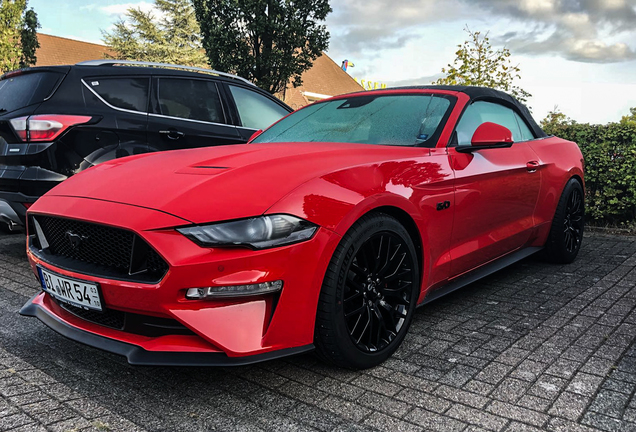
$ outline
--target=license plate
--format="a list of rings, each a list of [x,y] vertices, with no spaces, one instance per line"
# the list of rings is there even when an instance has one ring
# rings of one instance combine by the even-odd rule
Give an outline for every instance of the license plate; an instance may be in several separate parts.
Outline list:
[[[53,273],[40,267],[37,267],[42,287],[42,289],[60,301],[70,304],[77,307],[95,310],[102,311],[102,307],[99,286],[95,283],[70,278]]]

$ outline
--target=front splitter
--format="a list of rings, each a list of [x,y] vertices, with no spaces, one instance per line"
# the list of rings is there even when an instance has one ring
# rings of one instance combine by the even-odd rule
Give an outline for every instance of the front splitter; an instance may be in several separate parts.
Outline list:
[[[131,365],[144,366],[238,366],[252,364],[311,351],[315,348],[313,344],[297,347],[288,348],[250,356],[230,357],[223,353],[181,352],[160,352],[148,351],[138,346],[91,333],[72,326],[66,323],[40,305],[32,302],[40,293],[38,293],[23,306],[19,313],[24,316],[35,317],[55,331],[70,339],[101,350],[125,356]]]

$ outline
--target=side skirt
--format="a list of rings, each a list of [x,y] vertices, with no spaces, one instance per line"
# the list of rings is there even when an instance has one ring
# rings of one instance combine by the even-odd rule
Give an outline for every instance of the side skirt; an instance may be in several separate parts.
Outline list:
[[[527,257],[543,249],[542,247],[527,247],[504,256],[480,267],[475,270],[450,281],[449,283],[429,293],[424,300],[418,307],[429,303],[437,299],[498,271]]]

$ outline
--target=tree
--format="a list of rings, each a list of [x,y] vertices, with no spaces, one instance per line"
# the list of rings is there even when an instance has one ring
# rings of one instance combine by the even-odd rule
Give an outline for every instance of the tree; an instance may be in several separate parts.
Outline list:
[[[6,72],[20,68],[27,67],[36,63],[36,57],[35,53],[39,45],[36,31],[40,26],[37,18],[37,14],[31,9],[27,10],[27,0],[0,0],[0,73]]]
[[[464,30],[468,33],[469,39],[459,46],[453,65],[449,64],[447,68],[442,68],[442,73],[447,75],[437,80],[434,84],[445,85],[465,85],[484,86],[508,92],[524,103],[532,95],[512,83],[520,77],[520,69],[518,65],[513,65],[510,60],[510,52],[506,47],[495,51],[490,44],[490,40],[487,32],[483,37],[479,31],[473,32],[467,26]]]
[[[36,51],[40,46],[37,37],[37,30],[40,26],[37,17],[37,15],[33,9],[25,10],[24,21],[21,31],[21,36],[22,52],[20,64],[21,68],[36,64],[37,60],[36,55]]]
[[[626,125],[630,124],[635,125],[636,125],[636,107],[632,107],[631,109],[630,107],[630,115],[623,116],[620,121],[621,124]]]
[[[145,12],[139,8],[129,8],[124,18],[115,23],[115,27],[112,33],[103,32],[103,40],[115,53],[115,57],[119,59],[168,63],[192,66],[206,66],[207,60],[201,42],[200,30],[190,0],[155,0],[155,12],[151,11]]]
[[[576,122],[568,117],[568,116],[559,110],[558,106],[554,106],[552,110],[548,112],[545,118],[540,121],[541,129],[552,129],[560,127],[560,126],[576,124]]]
[[[302,84],[301,74],[312,66],[313,61],[328,47],[329,35],[324,24],[320,24],[332,10],[327,0],[216,0],[192,0],[203,36],[203,45],[213,68],[236,74],[250,80],[272,94],[282,92],[291,79],[294,88]]]
[[[572,128],[570,127],[578,123],[559,110],[558,106],[555,106],[546,116],[544,119],[540,121],[541,128],[549,135],[553,135],[561,137],[565,136]]]

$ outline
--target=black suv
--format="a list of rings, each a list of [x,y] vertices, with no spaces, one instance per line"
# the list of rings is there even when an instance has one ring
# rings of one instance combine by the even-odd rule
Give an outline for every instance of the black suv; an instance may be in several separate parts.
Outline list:
[[[35,67],[8,73],[0,77],[0,222],[5,222],[0,227],[11,229],[24,224],[26,210],[35,200],[67,177],[103,161],[146,152],[239,143],[245,143],[255,131],[264,128],[292,111],[288,106],[243,78],[217,71],[164,64],[113,60],[96,60],[69,66]]]

